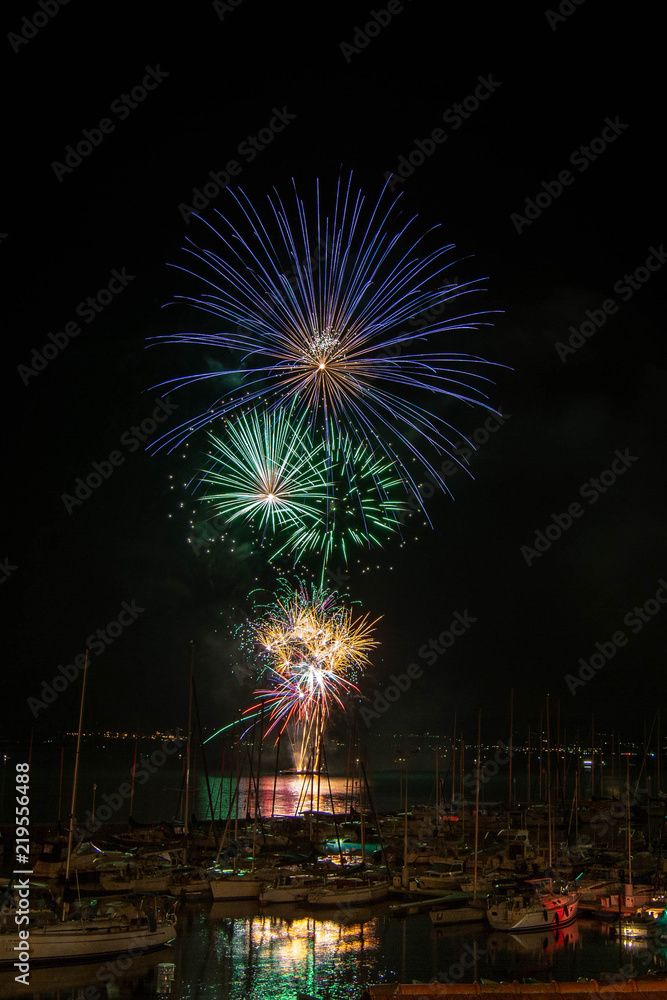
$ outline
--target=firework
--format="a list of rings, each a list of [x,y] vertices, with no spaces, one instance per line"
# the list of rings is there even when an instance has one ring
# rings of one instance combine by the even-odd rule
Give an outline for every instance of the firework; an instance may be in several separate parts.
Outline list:
[[[177,298],[216,318],[216,330],[187,332],[156,339],[214,346],[225,362],[231,352],[239,361],[221,370],[171,380],[175,386],[221,378],[225,391],[200,414],[161,438],[157,446],[176,446],[189,435],[222,415],[250,407],[293,407],[322,430],[328,448],[336,432],[394,463],[399,446],[419,459],[446,489],[441,476],[423,452],[427,446],[458,461],[450,435],[455,432],[448,422],[412,399],[427,392],[432,403],[440,396],[490,409],[485,392],[484,360],[473,355],[441,352],[439,335],[478,328],[485,313],[459,312],[459,299],[479,290],[477,282],[447,282],[453,244],[427,249],[430,236],[415,234],[415,218],[393,223],[397,201],[384,190],[377,204],[368,205],[362,193],[353,189],[351,178],[339,181],[331,215],[321,206],[319,182],[312,216],[295,190],[295,206],[290,211],[277,193],[269,197],[266,214],[257,210],[243,191],[232,192],[231,216],[219,216],[217,228],[207,224],[209,245],[188,244],[192,266],[178,268],[196,278],[203,290]],[[403,479],[414,483],[405,463],[400,459]]]
[[[345,607],[339,595],[314,586],[308,590],[303,586],[278,598],[253,627],[254,638],[268,667],[268,675],[273,682],[273,687],[259,689],[255,693],[259,701],[250,711],[263,704],[270,710],[268,733],[277,728],[280,734],[291,724],[298,729],[294,741],[297,760],[301,769],[312,740],[319,746],[326,721],[333,704],[343,705],[342,696],[358,690],[354,682],[358,673],[368,662],[368,654],[377,644],[372,635],[374,622],[369,622],[367,616],[355,619],[351,610]]]
[[[241,518],[273,531],[286,525],[300,527],[314,523],[320,519],[321,507],[328,495],[325,474],[326,462],[321,448],[317,449],[304,434],[303,419],[292,423],[284,410],[277,410],[265,415],[253,411],[226,425],[224,437],[211,434],[210,466],[201,481],[208,487],[220,487],[219,492],[207,493],[204,498],[230,523]]]
[[[200,498],[227,526],[238,520],[253,527],[263,542],[271,544],[271,560],[290,552],[295,562],[317,553],[321,559],[321,578],[334,552],[347,564],[351,548],[380,545],[399,529],[399,515],[407,509],[404,484],[393,465],[369,452],[364,444],[356,445],[343,435],[336,435],[327,453],[322,439],[318,445],[304,415],[297,419],[282,409],[262,414],[256,409],[236,420],[227,420],[220,434],[210,434],[209,464],[199,482],[207,492]]]

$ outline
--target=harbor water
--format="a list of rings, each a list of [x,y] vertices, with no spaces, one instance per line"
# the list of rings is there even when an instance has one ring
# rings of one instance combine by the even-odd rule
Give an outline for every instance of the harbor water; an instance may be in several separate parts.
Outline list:
[[[448,982],[597,979],[600,983],[631,979],[667,969],[667,951],[660,942],[640,943],[620,942],[606,923],[582,918],[563,930],[515,935],[493,931],[484,923],[434,928],[427,913],[399,917],[392,914],[390,900],[359,908],[320,909],[294,905],[259,906],[258,901],[215,903],[209,901],[180,903],[177,938],[172,945],[154,954],[123,956],[87,964],[31,970],[29,986],[16,983],[11,969],[0,972],[0,996],[48,1000],[133,1000],[140,997],[171,997],[180,1000],[360,1000],[368,984],[438,980]],[[239,819],[255,813],[258,800],[263,818],[318,808],[324,811],[342,812],[351,805],[351,782],[341,775],[322,775],[309,782],[297,774],[263,775],[258,795],[247,778],[240,782]],[[93,814],[108,823],[127,823],[131,811],[127,785],[133,766],[130,758],[119,767],[116,754],[87,752],[79,776],[78,821],[85,824]],[[183,762],[177,754],[155,758],[148,746],[137,761],[145,780],[136,780],[131,815],[143,823],[173,822],[178,816],[183,785]],[[35,750],[45,756],[31,767],[31,821],[55,825],[58,814],[66,826],[70,791],[67,770],[41,748]],[[210,795],[201,774],[193,782],[195,793],[192,810],[201,819],[207,818],[212,801],[214,814],[224,822],[230,812],[234,783],[228,775],[210,775]],[[376,772],[372,778],[373,803],[379,813],[401,809],[406,783],[399,769]],[[408,803],[432,805],[435,797],[434,773],[427,770],[408,774]],[[486,784],[481,808],[492,810],[493,800],[507,798],[505,774]],[[6,823],[14,797],[10,782],[6,784],[2,817]]]
[[[583,977],[609,983],[666,969],[667,951],[663,946],[621,946],[604,923],[581,919],[558,932],[515,934],[492,932],[483,924],[434,929],[427,914],[398,918],[391,916],[387,902],[345,911],[318,911],[292,905],[260,907],[256,902],[186,903],[180,911],[177,939],[173,945],[149,956],[111,958],[98,963],[46,969],[32,968],[29,987],[16,983],[12,971],[0,972],[0,997],[19,997],[43,1000],[132,1000],[139,997],[224,1000],[360,1000],[367,984],[437,980],[448,982],[547,980],[572,981]]]

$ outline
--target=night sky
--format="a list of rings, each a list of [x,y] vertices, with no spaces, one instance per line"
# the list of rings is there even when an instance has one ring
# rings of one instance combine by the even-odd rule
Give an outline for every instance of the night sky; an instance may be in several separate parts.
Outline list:
[[[513,4],[446,6],[393,0],[390,7],[232,3],[104,6],[43,0],[5,8],[4,204],[0,225],[4,277],[4,487],[2,731],[13,737],[47,736],[76,728],[80,680],[35,718],[26,702],[82,651],[87,637],[125,614],[122,633],[91,660],[86,727],[150,732],[186,723],[189,640],[195,639],[195,668],[204,726],[224,725],[252,701],[252,681],[230,670],[238,655],[227,624],[242,614],[256,577],[271,580],[246,547],[195,554],[187,542],[189,500],[181,485],[197,467],[195,438],[186,457],[145,451],[157,430],[140,443],[132,428],[152,419],[163,380],[219,364],[209,348],[145,345],[156,334],[194,328],[198,319],[182,307],[160,308],[182,289],[175,264],[189,229],[182,206],[233,159],[241,165],[237,182],[258,206],[271,191],[311,193],[317,177],[330,189],[349,171],[372,200],[421,142],[429,152],[407,178],[396,181],[403,209],[456,245],[458,280],[487,279],[475,306],[496,311],[492,327],[443,340],[443,349],[465,350],[496,362],[490,396],[504,420],[486,435],[484,413],[454,404],[441,413],[479,444],[469,469],[450,478],[454,500],[438,494],[424,501],[433,529],[412,522],[404,538],[353,561],[340,581],[378,625],[379,649],[361,687],[371,698],[415,662],[424,673],[368,730],[369,743],[382,732],[450,731],[454,711],[470,733],[481,707],[487,735],[506,735],[512,687],[517,732],[536,726],[547,692],[560,705],[562,725],[585,736],[594,711],[597,729],[639,733],[663,699],[666,607],[654,599],[667,574],[664,507],[665,371],[663,290],[665,271],[663,128],[656,22],[639,6],[616,13],[594,0],[518,11]],[[69,506],[62,498],[115,452],[113,471],[83,503]],[[173,393],[165,428],[205,408],[212,396]],[[458,614],[470,625],[443,654],[424,655]],[[287,124],[263,150],[248,144],[279,112]],[[34,360],[70,323],[80,331],[45,362]],[[99,143],[78,162],[64,159],[86,129]],[[567,682],[596,653],[605,659],[584,685]],[[221,191],[201,213],[206,220],[229,201]],[[564,531],[554,521],[574,505],[578,514]],[[103,308],[90,312],[84,303],[102,291]],[[123,102],[145,80],[144,100]],[[649,602],[644,622],[632,611]]]

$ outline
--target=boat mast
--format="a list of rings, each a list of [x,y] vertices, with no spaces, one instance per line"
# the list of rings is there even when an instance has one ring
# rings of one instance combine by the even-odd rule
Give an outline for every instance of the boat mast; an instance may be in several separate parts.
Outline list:
[[[436,798],[436,837],[439,832],[440,797],[439,790],[439,763],[438,759],[439,755],[439,746],[436,747],[435,766]]]
[[[526,799],[527,803],[531,803],[531,728],[529,722],[528,728],[527,751],[527,784]]]
[[[630,822],[631,818],[630,795],[629,767],[630,761],[630,754],[628,753],[626,759],[626,815],[627,837],[628,863],[628,884],[626,888],[626,894],[633,894],[632,883],[632,856],[631,829]]]
[[[660,709],[658,706],[657,713],[657,775],[656,773],[657,781],[657,793],[659,798],[661,791],[661,747],[660,724]]]
[[[508,800],[510,811],[513,803],[512,774],[513,742],[513,723],[514,701],[514,691],[511,687],[510,698],[510,723],[509,746],[508,779],[509,785]],[[509,824],[511,827],[511,818]]]
[[[547,745],[546,749],[547,753],[547,803],[548,825],[548,866],[551,870],[552,862],[552,813],[551,790],[551,755],[550,732],[550,719],[549,696],[547,693],[546,706],[546,731]]]
[[[138,743],[138,739],[135,738],[134,758],[133,765],[132,774],[131,793],[130,800],[129,817],[132,821],[133,813],[133,805],[135,781],[136,769],[137,753]]]
[[[404,836],[403,863],[401,884],[405,888],[409,888],[409,869],[407,861],[408,845],[408,759],[406,756],[405,761],[405,778],[404,789],[405,793],[404,814]]]
[[[193,676],[194,654],[194,640],[190,640],[190,647],[189,688],[188,715],[188,723],[186,749],[185,803],[184,816],[184,833],[187,838],[190,832],[189,810],[190,808],[190,778],[191,756],[192,720],[192,696]]]
[[[478,715],[477,749],[476,776],[475,825],[474,854],[473,893],[473,900],[476,900],[477,894],[478,851],[479,819],[480,772],[481,742],[481,708]]]
[[[75,817],[76,800],[80,750],[82,735],[82,725],[86,682],[89,659],[89,649],[86,647],[83,676],[76,752],[70,815],[68,842],[67,856],[65,877],[66,883],[69,878],[73,836],[73,828]]]
[[[452,780],[451,803],[451,810],[453,813],[454,807],[456,776],[456,745],[457,723],[456,713],[454,713],[452,744]]]

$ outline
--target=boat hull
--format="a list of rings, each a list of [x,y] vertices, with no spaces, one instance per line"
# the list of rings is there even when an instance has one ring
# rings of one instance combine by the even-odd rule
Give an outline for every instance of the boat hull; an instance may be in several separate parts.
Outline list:
[[[257,899],[264,884],[262,880],[253,878],[248,879],[241,877],[225,879],[210,879],[210,890],[215,901],[252,899]]]
[[[456,925],[464,923],[477,922],[483,921],[485,916],[484,909],[470,906],[452,908],[429,911],[429,916],[433,925],[437,926]]]
[[[175,939],[176,931],[173,923],[167,921],[157,925],[155,929],[129,929],[121,924],[105,922],[98,928],[90,923],[82,925],[77,922],[71,928],[67,923],[41,928],[31,928],[27,946],[30,963],[57,964],[95,959],[126,952],[141,954],[161,948]],[[0,965],[12,965],[23,952],[27,944],[16,934],[0,934]]]
[[[534,900],[530,899],[526,901],[520,897],[511,898],[498,902],[489,903],[486,914],[488,922],[494,930],[516,932],[555,929],[572,924],[577,918],[578,899],[575,893],[562,896],[544,897]]]
[[[308,893],[307,900],[310,905],[323,906],[342,905],[346,904],[350,905],[363,904],[382,900],[388,895],[390,886],[388,882],[367,885],[336,887],[324,887],[315,889]]]

